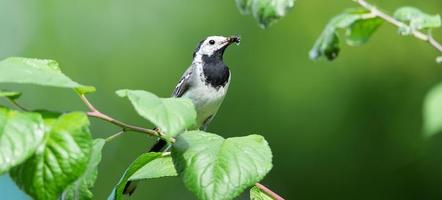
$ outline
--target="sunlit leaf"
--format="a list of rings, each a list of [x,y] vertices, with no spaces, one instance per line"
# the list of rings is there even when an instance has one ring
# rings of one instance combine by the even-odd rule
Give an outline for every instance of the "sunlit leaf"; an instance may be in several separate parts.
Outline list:
[[[442,56],[436,58],[436,62],[440,64],[442,63]]]
[[[87,116],[84,113],[76,112],[62,115],[58,118],[45,118],[45,138],[42,145],[38,147],[34,155],[23,163],[10,171],[10,175],[21,189],[37,200],[58,199],[65,188],[72,184],[76,180],[85,172],[91,154],[92,146],[92,139],[88,128],[89,124]]]
[[[442,107],[442,82],[431,89],[427,95],[424,102],[424,108],[423,112],[424,122],[424,130],[425,136],[430,137],[442,131],[442,111],[441,113]]]
[[[400,27],[399,32],[404,35],[408,35],[411,34],[412,30],[417,30],[428,29],[437,28],[441,26],[441,17],[438,15],[429,15],[416,8],[410,7],[402,7],[397,10],[394,15],[394,18],[405,23],[408,23],[409,27]]]
[[[146,91],[136,90],[120,90],[116,93],[122,97],[128,97],[138,114],[146,119],[150,121],[155,125],[163,132],[170,136],[174,136],[182,132],[187,129],[191,128],[195,126],[196,120],[196,112],[193,103],[189,99],[181,98],[160,98],[153,94]]]
[[[93,195],[90,190],[94,185],[97,177],[98,171],[97,167],[101,161],[102,153],[102,149],[105,143],[105,139],[95,139],[93,143],[93,147],[91,155],[86,170],[81,177],[68,187],[66,188],[61,197],[60,200],[89,200],[93,199]]]
[[[254,186],[250,189],[250,200],[273,200],[273,198],[269,196],[259,189],[258,187]]]
[[[20,97],[21,95],[21,93],[20,92],[5,90],[0,89],[0,97],[5,97],[13,99],[16,99]]]
[[[49,86],[67,88],[71,88],[75,89],[81,93],[93,92],[96,89],[90,86],[85,86],[78,83],[72,80],[68,77],[62,73],[56,61],[51,60],[33,59],[29,58],[11,57],[13,58],[8,58],[0,62],[0,83],[8,83],[29,84],[33,84],[45,86]]]
[[[17,112],[19,111],[9,110],[8,108],[0,107],[0,174],[2,174],[9,170],[10,168],[22,163],[31,156],[42,142],[44,137],[44,130],[43,119],[39,114],[35,113]]]
[[[266,28],[273,23],[287,14],[287,12],[293,8],[295,0],[236,0],[236,4],[240,11],[244,14],[252,14],[258,22],[261,27]]]
[[[136,181],[149,179],[165,177],[172,176],[176,176],[178,175],[175,168],[171,157],[169,156],[163,156],[165,157],[160,157],[153,160],[142,167],[133,174],[129,179],[131,181]]]
[[[361,9],[349,9],[343,13],[333,18],[327,25],[315,43],[312,49],[309,54],[310,58],[314,60],[324,57],[330,60],[334,60],[339,55],[340,49],[340,42],[339,35],[338,31],[341,29],[346,30],[346,40],[347,44],[352,45],[360,45],[365,43],[369,40],[372,35],[382,23],[382,20],[379,18],[370,14],[367,10]]]
[[[200,131],[190,131],[179,135],[173,146],[172,155],[176,168],[188,189],[196,195],[198,199],[205,200],[210,200],[233,199],[246,189],[262,179],[269,172],[272,167],[272,156],[270,148],[264,138],[258,135],[251,135],[243,137],[237,137],[225,139],[217,135]]]
[[[135,183],[140,181],[157,178],[174,176],[178,175],[175,168],[171,156],[165,156],[160,153],[152,153],[146,153],[137,158],[126,171],[122,178],[111,195],[109,199],[121,199],[123,191],[127,187],[133,187]],[[126,185],[131,183],[131,186]]]

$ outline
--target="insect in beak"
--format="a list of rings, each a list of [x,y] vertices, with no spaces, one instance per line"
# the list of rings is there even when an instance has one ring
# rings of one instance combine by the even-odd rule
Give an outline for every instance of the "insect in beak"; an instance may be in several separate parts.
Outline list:
[[[231,35],[228,39],[229,43],[233,43],[240,44],[240,36],[236,35],[232,36]]]

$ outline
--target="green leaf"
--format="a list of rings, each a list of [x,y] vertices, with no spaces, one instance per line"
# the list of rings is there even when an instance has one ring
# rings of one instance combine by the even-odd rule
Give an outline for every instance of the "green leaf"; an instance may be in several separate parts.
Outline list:
[[[98,165],[101,161],[102,153],[102,149],[105,143],[105,139],[95,139],[93,143],[93,147],[91,155],[86,170],[81,177],[68,187],[66,188],[61,197],[60,200],[89,200],[93,198],[93,194],[89,189],[93,187],[95,183],[97,177],[98,171]]]
[[[198,199],[207,200],[232,199],[237,196],[243,191],[258,182],[269,172],[272,167],[272,156],[270,148],[264,138],[258,135],[251,135],[243,137],[237,137],[225,139],[217,135],[200,131],[190,131],[179,135],[174,143],[172,151],[172,155],[175,165],[187,188],[195,194]]]
[[[430,137],[441,132],[442,130],[442,83],[439,83],[439,84],[432,88],[428,93],[425,98],[424,103],[423,115],[424,121],[424,133],[426,137]]]
[[[6,97],[12,99],[18,99],[21,95],[21,93],[19,92],[4,90],[0,89],[0,97]]]
[[[175,176],[179,175],[177,173],[171,157],[169,156],[163,156],[165,157],[161,157],[157,158],[146,164],[133,174],[129,179],[131,181],[136,181],[164,177]]]
[[[311,59],[316,60],[325,57],[330,61],[336,59],[339,54],[340,50],[340,41],[338,31],[342,29],[346,30],[346,40],[347,44],[352,45],[360,45],[366,43],[372,35],[382,23],[383,20],[375,16],[370,14],[367,10],[361,9],[348,9],[343,13],[333,18],[327,25],[315,43],[312,49],[309,54]]]
[[[319,59],[324,56],[329,60],[334,60],[338,56],[340,51],[340,47],[339,42],[340,42],[338,34],[336,33],[334,29],[326,28],[317,40],[309,54],[310,59],[316,60]]]
[[[88,117],[83,113],[75,112],[62,115],[58,118],[45,118],[45,138],[43,144],[39,146],[34,155],[22,164],[11,170],[10,174],[19,187],[35,199],[37,200],[58,199],[66,187],[70,185],[82,175],[85,171],[91,154],[92,146],[92,140],[90,132],[88,128],[89,124]]]
[[[137,90],[120,90],[115,93],[121,97],[128,97],[138,114],[151,122],[155,125],[163,132],[172,137],[186,130],[194,127],[196,122],[196,112],[193,103],[189,99],[181,98],[160,98],[153,94],[145,91]]]
[[[382,19],[378,18],[369,18],[371,19],[358,20],[356,21],[347,29],[346,34],[346,42],[348,45],[355,46],[362,45],[368,42],[370,38],[377,29],[382,25],[384,21]]]
[[[29,84],[33,84],[45,86],[49,86],[67,88],[73,88],[82,93],[95,91],[95,88],[89,86],[85,86],[75,82],[61,72],[57,62],[52,60],[32,59],[28,58],[12,57],[13,58],[8,58],[0,62],[0,83],[8,83]]]
[[[262,28],[266,28],[270,25],[284,16],[294,7],[295,0],[236,0],[237,7],[241,12],[243,14],[252,14],[258,22]]]
[[[20,112],[1,107],[0,108],[0,174],[2,174],[9,170],[10,168],[22,163],[31,156],[42,142],[44,137],[44,126],[42,117],[37,113],[32,113]]]
[[[123,195],[123,192],[130,177],[134,174],[144,166],[147,165],[154,160],[162,157],[162,153],[148,152],[150,153],[145,153],[140,156],[133,162],[131,164],[126,170],[122,177],[115,187],[108,199],[113,199],[118,200],[122,199]]]
[[[235,0],[236,2],[236,4],[241,13],[241,14],[245,15],[250,14],[249,9],[252,6],[253,0]]]
[[[397,10],[394,15],[394,18],[405,23],[408,23],[409,27],[402,27],[399,29],[400,33],[404,35],[410,35],[412,30],[419,30],[437,28],[441,26],[441,17],[438,15],[429,15],[416,8],[412,7],[402,7]]]
[[[436,58],[436,62],[439,64],[442,64],[442,56],[440,56]]]
[[[250,199],[253,200],[273,200],[273,198],[269,196],[259,189],[258,187],[254,186],[250,189]]]
[[[130,181],[139,181],[149,179],[165,177],[170,176],[178,176],[176,171],[171,156],[165,156],[161,153],[149,152],[151,153],[146,153],[138,157],[129,167],[126,171],[121,179],[108,199],[115,199],[117,200],[122,199],[122,194],[126,185]]]

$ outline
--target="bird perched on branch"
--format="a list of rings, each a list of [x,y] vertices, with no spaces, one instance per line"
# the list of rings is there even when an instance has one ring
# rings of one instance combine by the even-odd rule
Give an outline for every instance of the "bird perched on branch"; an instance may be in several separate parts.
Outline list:
[[[227,92],[230,83],[231,77],[230,69],[224,64],[223,57],[225,51],[228,46],[234,43],[240,44],[240,36],[232,36],[228,37],[220,36],[210,36],[199,43],[193,54],[193,60],[191,65],[184,73],[172,94],[173,97],[182,97],[189,98],[193,103],[197,112],[197,128],[204,130],[207,130],[209,124],[212,120],[217,112]],[[167,146],[167,142],[160,140],[151,148],[150,152],[157,152],[162,150]],[[128,182],[123,193],[129,195],[133,193],[136,187],[135,182]]]

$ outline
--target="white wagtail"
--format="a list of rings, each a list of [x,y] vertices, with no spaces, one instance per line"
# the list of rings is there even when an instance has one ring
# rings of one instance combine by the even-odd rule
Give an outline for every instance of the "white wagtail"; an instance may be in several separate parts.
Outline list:
[[[231,78],[231,74],[229,69],[225,64],[223,60],[223,55],[227,47],[231,44],[235,43],[240,44],[240,36],[232,36],[228,37],[220,36],[210,36],[199,43],[193,54],[193,60],[191,65],[184,73],[172,94],[173,97],[182,97],[189,98],[193,103],[197,112],[197,124],[195,128],[205,130],[207,130],[209,124],[217,112],[227,92]],[[159,140],[150,150],[150,152],[157,152],[162,150],[167,144],[164,140]],[[132,194],[137,184],[128,182],[124,190],[123,194]]]

